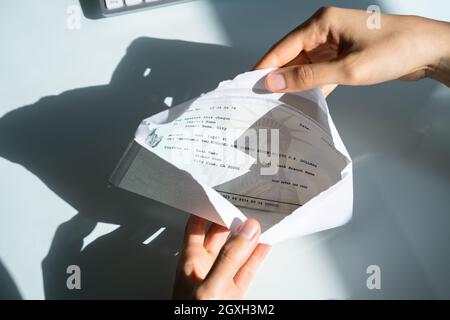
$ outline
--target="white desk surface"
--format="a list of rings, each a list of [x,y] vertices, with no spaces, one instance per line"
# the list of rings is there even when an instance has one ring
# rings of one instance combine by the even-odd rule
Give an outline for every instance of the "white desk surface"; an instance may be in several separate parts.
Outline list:
[[[81,17],[80,29],[72,30],[66,26],[76,0],[11,1],[3,5],[0,22],[0,199],[0,295],[6,297],[45,298],[169,298],[186,215],[164,206],[122,191],[106,188],[106,180],[141,118],[165,108],[164,102],[170,96],[175,104],[213,88],[218,82],[250,68],[271,44],[314,12],[324,1],[274,1],[258,0],[196,1],[114,18],[91,20]],[[339,88],[328,100],[336,125],[354,160],[355,209],[353,221],[346,226],[277,245],[254,280],[247,298],[332,298],[450,298],[450,89],[429,80],[414,83],[396,82],[365,88]],[[450,20],[449,1],[404,1],[346,1],[336,5],[365,9],[370,4],[379,4],[384,12],[419,14],[443,20]],[[71,264],[80,265],[82,272],[82,290],[73,292],[66,289],[66,267]],[[368,290],[366,269],[370,264],[381,267],[381,290]],[[154,240],[142,242],[164,227]],[[142,77],[146,68],[151,68],[150,76]]]

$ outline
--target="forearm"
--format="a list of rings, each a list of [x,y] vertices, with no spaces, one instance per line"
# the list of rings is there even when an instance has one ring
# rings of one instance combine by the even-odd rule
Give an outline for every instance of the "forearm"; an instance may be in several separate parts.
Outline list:
[[[444,84],[450,87],[450,23],[448,22],[434,21],[433,26],[433,32],[430,36],[432,35],[434,39],[433,41],[435,42],[432,48],[435,51],[433,55],[433,62],[429,65],[429,69],[427,73],[427,76]]]

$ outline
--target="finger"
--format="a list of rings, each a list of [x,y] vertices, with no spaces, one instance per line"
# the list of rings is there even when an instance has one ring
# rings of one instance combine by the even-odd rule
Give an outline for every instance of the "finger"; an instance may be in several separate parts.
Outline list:
[[[235,283],[241,290],[246,291],[258,269],[267,256],[270,251],[271,247],[270,245],[258,244],[248,260],[242,266],[234,278]]]
[[[204,246],[207,251],[213,254],[217,255],[226,241],[229,235],[230,231],[229,229],[223,226],[216,224],[212,224],[206,235],[205,241],[204,242]]]
[[[268,74],[265,79],[265,85],[267,90],[274,92],[296,92],[331,84],[342,83],[343,78],[342,63],[339,59],[334,61],[317,63],[315,64],[306,64],[288,67],[275,70]]]
[[[185,247],[192,246],[203,246],[205,235],[205,231],[207,224],[207,220],[197,216],[191,215],[186,225],[185,232],[185,236],[184,241]]]
[[[288,34],[271,48],[260,60],[253,69],[259,69],[279,67],[284,66],[294,59],[304,50],[311,50],[326,41],[327,28],[319,27],[320,21],[316,18],[317,13]]]
[[[279,67],[283,66],[298,56],[303,49],[302,35],[297,33],[302,31],[293,31],[272,47],[255,66],[254,69],[261,69]]]
[[[311,64],[313,63],[306,52],[302,51],[298,56],[285,65],[285,67],[306,64]],[[334,91],[334,89],[338,86],[335,84],[329,84],[331,85],[326,85],[321,87],[321,89],[325,97],[326,97]],[[318,62],[322,62],[320,61],[315,61]],[[329,60],[331,59],[326,59]]]
[[[205,280],[205,285],[217,289],[233,280],[234,276],[253,251],[257,243],[261,231],[259,223],[254,219],[248,219],[236,232],[228,242],[224,245],[208,275]]]
[[[305,51],[302,51],[299,55],[285,65],[283,67],[299,65],[312,63],[312,62]]]

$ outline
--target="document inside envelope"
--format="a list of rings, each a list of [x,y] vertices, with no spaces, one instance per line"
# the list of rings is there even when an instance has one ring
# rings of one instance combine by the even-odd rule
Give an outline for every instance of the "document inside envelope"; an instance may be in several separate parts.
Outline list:
[[[231,209],[230,204],[236,206],[243,215],[257,218],[265,230],[273,226],[323,192],[343,179],[343,172],[350,162],[348,155],[339,138],[336,146],[336,132],[329,116],[325,100],[318,90],[300,94],[275,94],[266,92],[257,82],[268,71],[249,73],[239,76],[235,80],[222,83],[218,88],[200,97],[142,121],[136,133],[135,141],[159,159],[144,170],[159,172],[158,183],[169,195],[155,192],[138,192],[183,210],[209,218],[214,221],[230,226],[230,219],[223,218]],[[192,202],[208,199],[222,219],[212,218],[214,214],[195,211],[196,204],[183,204],[178,194],[171,194],[171,184],[177,184],[176,172],[188,173],[178,180],[191,187],[184,192],[193,191]],[[154,165],[165,162],[173,167],[172,172],[162,172],[164,165]],[[194,180],[199,186],[199,193],[194,186],[189,179]],[[207,197],[197,197],[204,191]],[[164,176],[170,176],[170,183]],[[147,184],[151,189],[157,186]],[[199,203],[197,207],[205,207]],[[224,199],[219,200],[218,194]]]

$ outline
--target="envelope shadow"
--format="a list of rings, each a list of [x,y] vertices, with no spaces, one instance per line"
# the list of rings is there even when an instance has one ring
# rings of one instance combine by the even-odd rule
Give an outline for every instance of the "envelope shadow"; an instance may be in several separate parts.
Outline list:
[[[107,187],[108,179],[142,119],[214,88],[218,82],[251,67],[251,58],[230,48],[214,45],[150,38],[138,38],[131,43],[115,71],[109,84],[70,90],[56,96],[45,97],[33,104],[13,110],[0,119],[0,156],[23,166],[38,177],[54,192],[79,212],[75,217],[58,228],[48,254],[42,263],[46,298],[170,298],[177,253],[179,249],[186,215],[178,214],[176,210],[122,190]],[[83,238],[91,232],[97,222],[117,224],[121,227],[95,241],[81,252]],[[83,274],[83,290],[69,291],[66,286],[66,268],[72,264],[79,264]],[[146,245],[141,242],[162,227],[168,228],[155,240]]]

